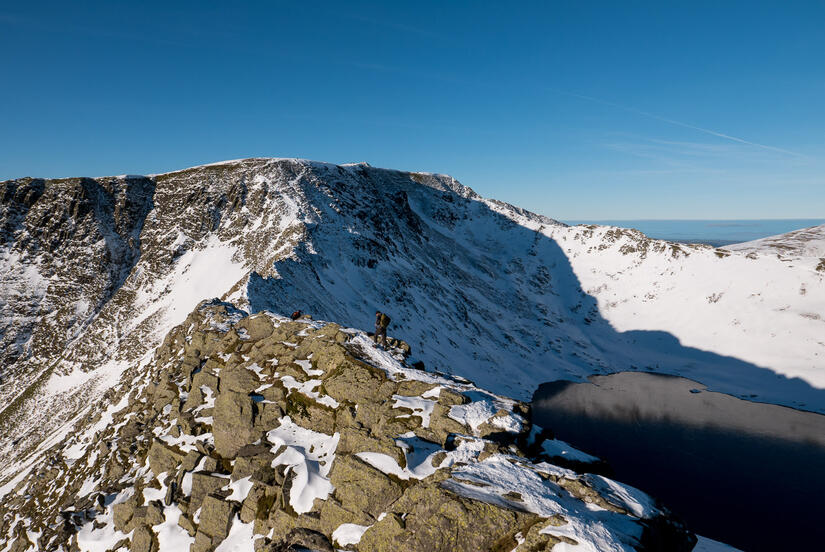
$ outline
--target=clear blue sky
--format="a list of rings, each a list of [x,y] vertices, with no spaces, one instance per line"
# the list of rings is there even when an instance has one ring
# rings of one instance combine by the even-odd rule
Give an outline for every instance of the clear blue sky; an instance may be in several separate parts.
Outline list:
[[[561,219],[705,218],[825,218],[825,2],[465,2],[263,2],[259,3],[187,2],[3,2],[0,6],[0,180],[28,175],[46,177],[160,172],[226,159],[255,156],[300,157],[335,162],[366,161],[375,166],[448,173],[482,193]]]

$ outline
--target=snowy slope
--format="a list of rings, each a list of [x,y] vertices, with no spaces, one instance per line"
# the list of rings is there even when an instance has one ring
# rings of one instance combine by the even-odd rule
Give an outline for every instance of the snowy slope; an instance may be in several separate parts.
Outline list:
[[[825,258],[825,225],[819,225],[761,239],[728,246],[724,248],[731,251],[750,252],[765,254],[774,254],[785,257],[814,257]]]
[[[0,457],[18,453],[46,436],[39,428],[67,423],[114,383],[123,369],[141,358],[202,299],[222,296],[250,311],[289,313],[298,308],[317,317],[369,330],[377,308],[393,318],[390,334],[405,339],[429,369],[454,372],[500,394],[527,400],[539,382],[630,369],[655,370],[695,378],[715,390],[825,412],[825,288],[818,258],[781,259],[650,240],[638,232],[607,227],[568,227],[540,215],[479,196],[449,176],[376,169],[365,164],[337,165],[290,159],[250,159],[203,166],[147,178],[127,177],[62,181],[12,181],[4,183],[3,240],[0,244],[1,316],[16,355],[7,359],[2,386]],[[39,234],[44,214],[66,204],[47,241]],[[78,188],[84,209],[72,209],[65,196]],[[23,440],[12,449],[11,438]]]

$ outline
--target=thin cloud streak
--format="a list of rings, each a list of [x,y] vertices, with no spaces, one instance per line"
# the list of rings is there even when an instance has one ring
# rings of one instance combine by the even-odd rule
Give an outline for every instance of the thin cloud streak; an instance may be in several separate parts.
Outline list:
[[[673,125],[698,131],[710,135],[718,137],[739,143],[800,158],[806,158],[805,155],[785,149],[750,141],[734,136],[664,117],[632,107],[626,106],[609,101],[594,97],[556,89],[549,89],[556,93],[589,101],[613,107]]]

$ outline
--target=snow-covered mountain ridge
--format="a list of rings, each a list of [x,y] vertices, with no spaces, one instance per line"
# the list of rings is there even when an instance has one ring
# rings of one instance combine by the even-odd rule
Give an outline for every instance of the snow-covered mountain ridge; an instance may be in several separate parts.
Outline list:
[[[142,358],[203,299],[220,296],[248,310],[287,313],[297,309],[354,327],[369,328],[377,307],[393,316],[390,333],[405,339],[428,368],[454,372],[500,394],[526,400],[540,382],[629,369],[650,369],[696,379],[715,390],[825,412],[824,270],[816,257],[774,258],[652,240],[635,231],[606,227],[570,227],[510,205],[481,197],[449,176],[376,169],[363,163],[343,166],[289,159],[249,159],[198,167],[150,177],[9,181],[2,183],[2,230],[0,246],[0,314],[3,327],[2,456],[8,459],[46,436],[43,429],[68,422],[116,382],[122,370]]]
[[[725,249],[733,251],[762,254],[775,254],[781,257],[812,257],[821,258],[825,257],[825,224],[824,224],[764,238],[743,243],[726,246]]]

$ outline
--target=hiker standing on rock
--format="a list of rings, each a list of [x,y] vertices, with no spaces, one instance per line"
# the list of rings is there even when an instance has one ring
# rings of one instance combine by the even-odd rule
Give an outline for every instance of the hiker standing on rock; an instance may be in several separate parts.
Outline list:
[[[387,341],[386,330],[391,321],[390,317],[380,311],[376,311],[374,342],[378,345],[379,337],[382,339],[381,345],[385,350],[387,347]]]

